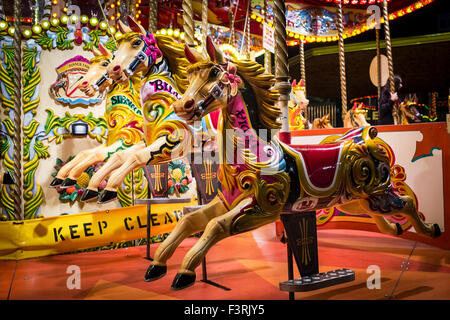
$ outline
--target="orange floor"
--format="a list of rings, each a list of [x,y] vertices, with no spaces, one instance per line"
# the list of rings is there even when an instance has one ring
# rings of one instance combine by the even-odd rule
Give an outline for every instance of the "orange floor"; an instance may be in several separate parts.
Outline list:
[[[275,238],[273,224],[253,232],[229,238],[214,246],[207,255],[209,279],[232,289],[228,292],[199,281],[193,286],[181,291],[171,291],[170,286],[184,255],[196,240],[195,238],[186,239],[180,246],[170,261],[168,273],[163,279],[148,283],[142,280],[149,261],[145,259],[145,246],[114,250],[47,257],[18,261],[0,261],[0,299],[18,300],[23,299],[220,299],[272,300],[288,299],[288,294],[279,290],[279,282],[287,280],[286,247]],[[392,292],[401,273],[401,264],[408,258],[414,243],[411,241],[370,232],[341,230],[318,230],[320,272],[343,267],[350,268],[356,272],[356,281],[306,293],[296,293],[296,299],[386,299]],[[410,260],[409,268],[402,276],[394,293],[395,299],[450,299],[450,252],[418,243]],[[378,265],[381,271],[381,289],[369,290],[365,284],[369,275],[366,271],[369,265]],[[78,265],[81,271],[81,289],[68,290],[66,283],[69,276],[66,271],[70,265]],[[197,271],[197,280],[201,279],[201,267]],[[156,249],[157,245],[152,245],[152,253]]]

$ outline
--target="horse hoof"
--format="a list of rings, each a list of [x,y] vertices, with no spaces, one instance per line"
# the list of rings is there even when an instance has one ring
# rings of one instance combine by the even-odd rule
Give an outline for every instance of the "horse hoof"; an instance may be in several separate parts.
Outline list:
[[[98,202],[99,204],[103,204],[114,200],[117,198],[117,192],[108,190],[103,190],[100,195]]]
[[[154,281],[159,279],[166,275],[167,271],[167,267],[165,266],[160,266],[151,264],[148,268],[144,278],[145,281],[148,282]]]
[[[15,182],[14,178],[13,177],[10,172],[5,172],[3,176],[3,184],[8,184],[6,185],[14,184]]]
[[[191,274],[178,273],[174,279],[171,288],[173,290],[179,290],[184,289],[194,284],[196,278],[195,274],[191,275]]]
[[[56,178],[50,183],[50,187],[56,187],[60,186],[63,182],[63,180],[58,178]]]
[[[403,232],[403,230],[400,224],[398,223],[396,223],[396,228],[397,230],[396,235],[401,235]]]
[[[72,186],[75,186],[77,182],[78,181],[68,178],[67,178],[62,182],[61,187],[62,188],[68,188]]]
[[[441,231],[439,225],[437,224],[432,225],[434,226],[434,229],[433,238],[436,238],[440,236],[441,235]]]
[[[82,195],[80,199],[82,201],[87,201],[92,199],[98,197],[98,192],[94,190],[89,189],[85,189],[85,190]]]

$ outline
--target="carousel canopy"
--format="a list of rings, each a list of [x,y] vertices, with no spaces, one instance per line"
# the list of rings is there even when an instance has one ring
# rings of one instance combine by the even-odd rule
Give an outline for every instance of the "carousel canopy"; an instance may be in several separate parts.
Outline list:
[[[234,15],[234,27],[236,39],[239,44],[246,29],[246,21],[249,21],[251,37],[251,48],[256,51],[262,49],[264,23],[273,28],[273,1],[257,0],[217,0],[208,2],[208,12],[209,32],[218,42],[227,43],[230,36],[230,17]],[[300,39],[306,42],[325,42],[337,40],[336,7],[341,0],[302,0],[302,1],[285,1],[286,10],[288,45],[297,45]],[[115,26],[118,20],[129,14],[134,16],[144,27],[148,28],[149,22],[149,1],[158,1],[158,29],[183,29],[183,17],[182,0],[99,0],[110,26]],[[95,16],[100,20],[104,20],[102,11],[97,0],[22,0],[22,24],[30,26],[40,23],[47,10],[54,17],[61,17],[70,13],[70,6],[76,6],[80,9],[75,14],[91,17]],[[375,27],[375,20],[371,18],[374,12],[368,9],[371,5],[380,4],[383,0],[342,0],[344,17],[344,38],[355,36]],[[393,20],[415,11],[435,1],[436,0],[389,0],[389,19]],[[198,41],[200,42],[202,7],[202,0],[192,0]],[[7,22],[12,20],[12,1],[3,1]]]

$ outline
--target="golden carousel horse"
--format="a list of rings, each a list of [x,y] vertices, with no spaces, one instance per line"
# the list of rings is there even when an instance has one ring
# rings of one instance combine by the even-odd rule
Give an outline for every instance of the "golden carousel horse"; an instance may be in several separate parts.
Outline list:
[[[105,116],[107,121],[108,133],[106,144],[90,149],[82,151],[60,169],[50,186],[55,187],[60,186],[63,188],[67,188],[76,184],[78,179],[87,168],[96,163],[105,161],[110,155],[131,147],[142,140],[143,132],[142,126],[143,120],[142,112],[140,108],[140,77],[135,76],[122,83],[112,83],[106,72],[113,56],[113,54],[100,43],[99,49],[93,48],[93,53],[95,57],[90,61],[90,66],[87,72],[78,82],[74,87],[78,87],[83,92],[89,96],[95,95],[97,91],[106,92],[106,97]]]
[[[103,77],[118,83],[127,83],[132,76],[139,73],[143,74],[140,84],[140,96],[143,119],[142,123],[143,139],[126,149],[112,154],[107,161],[91,178],[81,200],[85,201],[99,196],[98,203],[104,203],[114,200],[117,196],[117,189],[128,174],[133,170],[146,165],[158,164],[186,156],[190,152],[197,147],[202,148],[208,138],[207,132],[215,129],[214,116],[198,122],[195,126],[189,126],[176,115],[171,107],[172,103],[179,99],[187,84],[186,68],[189,64],[184,55],[184,47],[167,36],[156,35],[156,38],[131,18],[127,17],[129,27],[119,21],[119,30],[123,35],[118,40],[118,48]],[[98,195],[99,184],[107,177],[108,183],[102,193]],[[199,146],[193,143],[204,144]]]
[[[305,89],[304,84],[302,79],[298,84],[295,79],[292,84],[292,93],[291,98],[288,104],[289,118],[289,129],[290,131],[307,129],[311,129],[311,124],[305,116],[309,102],[305,95]]]
[[[189,48],[185,48],[187,57],[191,63],[188,69],[189,85],[182,97],[172,105],[176,113],[188,123],[193,123],[215,110],[222,110],[219,122],[217,141],[219,152],[220,167],[218,176],[223,189],[214,200],[198,210],[184,216],[157,250],[154,258],[145,275],[145,281],[154,281],[167,273],[167,262],[183,239],[202,230],[202,236],[186,255],[172,284],[174,290],[185,288],[195,283],[195,270],[211,247],[219,241],[233,235],[252,230],[277,220],[282,212],[308,211],[335,206],[341,211],[351,214],[368,214],[373,218],[381,231],[395,235],[401,233],[401,227],[387,220],[385,216],[400,215],[406,217],[418,233],[432,237],[438,236],[440,232],[438,225],[423,222],[411,197],[398,195],[392,190],[388,157],[374,127],[351,129],[345,135],[329,137],[320,145],[308,145],[292,148],[278,140],[273,129],[280,129],[279,117],[281,113],[276,104],[279,94],[273,87],[275,80],[273,75],[264,73],[264,68],[257,63],[249,60],[231,62],[226,60],[221,52],[208,36],[206,48],[210,59],[205,59]],[[154,148],[145,152],[140,152],[127,162],[130,167],[145,163],[160,155]],[[159,145],[170,146],[167,141],[160,141]]]
[[[423,115],[417,110],[418,100],[417,96],[414,93],[414,95],[410,101],[406,96],[403,102],[399,104],[399,108],[401,112],[401,123],[404,124],[417,123],[422,121]]]
[[[330,121],[330,116],[331,115],[327,114],[323,116],[324,117],[314,119],[312,126],[312,129],[332,129],[333,127]]]
[[[348,110],[344,118],[344,128],[354,128],[370,126],[366,119],[367,110],[366,110],[362,107],[364,107],[363,103],[359,103],[355,102],[352,108],[353,109]]]

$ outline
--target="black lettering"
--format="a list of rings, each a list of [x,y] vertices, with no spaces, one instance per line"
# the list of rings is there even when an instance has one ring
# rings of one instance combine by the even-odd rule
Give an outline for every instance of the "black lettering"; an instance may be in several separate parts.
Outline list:
[[[93,236],[95,235],[89,231],[91,231],[91,229],[92,223],[85,223],[83,224],[84,230],[84,232],[86,237]]]
[[[155,87],[156,91],[162,91],[164,88],[162,84],[162,81],[158,79],[157,81],[156,79]]]
[[[158,222],[157,222],[156,216],[157,218],[157,214],[152,214],[150,215],[151,221],[152,226],[156,226],[161,224]]]
[[[60,227],[57,231],[56,228],[53,228],[55,240],[55,243],[56,241],[57,243],[60,237],[61,241],[64,241],[65,239],[61,233],[62,229],[62,227]],[[58,237],[59,235],[59,238]]]
[[[165,218],[165,223],[166,225],[169,221],[169,223],[173,223],[173,222],[172,218],[171,218],[169,213],[167,212],[166,211]]]
[[[80,238],[80,235],[75,234],[77,233],[76,227],[77,229],[78,227],[78,225],[70,225],[69,227],[71,238],[71,239],[75,239]]]
[[[113,96],[111,99],[111,101],[113,105],[117,104],[117,96]]]
[[[126,217],[124,220],[125,227],[127,231],[131,231],[133,228],[134,230],[134,226],[130,226],[128,225],[128,221],[129,221],[133,220],[129,217]]]
[[[98,223],[100,234],[103,234],[103,228],[104,230],[107,226],[107,225],[106,221],[98,221]]]
[[[236,117],[240,119],[245,120],[247,119],[245,112],[243,109],[240,110],[236,112]]]
[[[147,228],[147,224],[142,224],[142,223],[139,216],[137,216],[137,219],[139,228]]]

